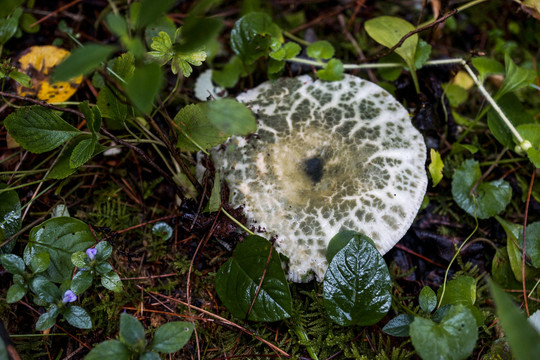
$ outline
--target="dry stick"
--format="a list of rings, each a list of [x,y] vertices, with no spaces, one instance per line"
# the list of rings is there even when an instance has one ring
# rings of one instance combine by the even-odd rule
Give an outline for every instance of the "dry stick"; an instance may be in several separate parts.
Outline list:
[[[431,28],[445,21],[450,17],[456,14],[459,10],[455,9],[446,14],[440,18],[424,26],[422,26],[416,29],[411,31],[403,36],[394,46],[388,49],[384,52],[380,54],[373,56],[366,60],[367,62],[371,62],[378,59],[388,55],[398,48],[401,47],[404,42],[410,37],[418,33]]]
[[[526,204],[524,216],[523,232],[522,249],[522,288],[524,296],[524,302],[526,311],[528,318],[530,315],[528,305],[526,288],[525,271],[525,259],[526,253],[525,255],[526,245],[526,228],[527,224],[528,212],[534,181],[535,180],[536,168],[534,168],[532,173]]]
[[[29,27],[32,27],[44,21],[62,11],[65,10],[81,1],[82,0],[75,0],[59,8],[47,15],[35,22],[29,25]]]
[[[137,287],[144,291],[167,299],[171,301],[176,302],[185,306],[193,309],[209,316],[220,321],[225,324],[235,328],[255,338],[268,346],[273,350],[283,356],[290,358],[292,356],[286,352],[275,345],[255,334],[246,328],[219,316],[208,311],[185,302],[175,298],[161,294],[157,292],[147,290],[139,286]]]

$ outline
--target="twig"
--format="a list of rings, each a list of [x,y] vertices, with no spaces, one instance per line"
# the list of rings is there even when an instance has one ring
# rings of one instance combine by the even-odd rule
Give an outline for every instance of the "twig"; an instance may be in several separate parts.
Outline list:
[[[54,11],[45,16],[44,17],[29,25],[29,27],[32,27],[44,21],[62,11],[69,8],[74,5],[75,5],[82,0],[75,0],[63,6],[62,6]]]

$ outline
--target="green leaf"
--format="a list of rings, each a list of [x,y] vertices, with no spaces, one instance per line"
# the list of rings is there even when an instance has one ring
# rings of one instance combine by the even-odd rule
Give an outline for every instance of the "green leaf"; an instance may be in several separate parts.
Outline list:
[[[101,241],[94,247],[97,251],[96,258],[94,259],[99,262],[104,261],[109,258],[112,253],[112,246],[106,241]]]
[[[214,179],[214,183],[213,185],[211,194],[206,207],[203,211],[204,212],[214,212],[218,211],[221,207],[221,181],[220,174],[219,170],[216,170],[216,173]]]
[[[21,204],[17,192],[13,190],[0,192],[0,243],[2,243],[17,233],[21,228]],[[13,240],[5,245],[0,251],[10,252],[15,244],[15,240]],[[0,190],[7,189],[8,185],[0,182]]]
[[[107,359],[124,360],[129,360],[131,356],[131,352],[121,341],[117,340],[107,340],[102,342],[93,348],[83,360],[103,360]]]
[[[97,143],[96,139],[93,138],[89,139],[85,139],[81,141],[74,147],[70,157],[70,167],[75,169],[83,165],[93,156],[95,148]]]
[[[83,268],[88,265],[88,257],[85,252],[79,251],[72,253],[71,259],[72,263],[77,267],[79,268]]]
[[[400,337],[404,337],[409,336],[410,325],[413,321],[415,317],[410,314],[402,314],[397,316],[388,322],[382,329],[382,331],[390,335]]]
[[[271,18],[268,14],[260,12],[250,12],[238,20],[235,24],[231,33],[231,45],[234,52],[241,57],[244,62],[248,63],[252,63],[262,56],[266,56],[269,53],[271,44],[278,42],[283,42],[280,28],[272,22]]]
[[[4,123],[10,134],[22,147],[29,151],[36,153],[42,153],[54,149],[70,139],[80,134],[80,131],[66,122],[54,112],[37,105],[33,106],[23,107],[12,113],[6,118]]]
[[[537,359],[540,352],[540,335],[536,330],[527,320],[516,306],[512,302],[511,298],[493,282],[489,281],[490,288],[495,304],[500,323],[504,331],[512,353],[517,360],[532,360]]]
[[[116,50],[115,46],[95,44],[91,43],[73,50],[70,56],[57,66],[53,74],[53,82],[63,81],[67,81],[80,75],[85,75],[93,71],[97,68],[113,54]]]
[[[33,274],[41,273],[47,270],[50,264],[50,254],[47,252],[42,252],[37,254],[32,258],[32,259],[29,266],[32,271]]]
[[[109,273],[114,270],[112,266],[107,262],[99,262],[95,269],[97,272],[103,275]]]
[[[531,224],[526,227],[526,252],[527,256],[529,256],[534,267],[540,268],[540,222],[536,222]]]
[[[165,222],[157,222],[152,228],[152,234],[155,236],[159,237],[163,241],[165,241],[171,238],[173,234],[173,228]]]
[[[479,73],[478,79],[483,82],[488,75],[499,74],[504,74],[504,66],[497,61],[488,57],[483,56],[481,57],[476,57],[472,59],[472,63]]]
[[[18,7],[9,18],[0,18],[0,46],[6,43],[17,31],[19,21],[19,17],[20,17],[22,13],[22,9]],[[4,4],[1,5],[4,6]]]
[[[151,351],[146,351],[140,356],[138,360],[159,360],[161,359],[158,353]]]
[[[58,287],[54,284],[48,279],[40,275],[33,278],[31,284],[30,289],[35,293],[36,297],[42,301],[46,304],[52,304],[57,302],[62,299],[62,295]]]
[[[128,25],[124,17],[118,14],[115,14],[111,12],[106,15],[105,19],[107,26],[112,33],[119,37],[129,36],[128,29]]]
[[[437,297],[434,291],[428,286],[424,286],[421,291],[419,295],[419,303],[422,310],[427,313],[431,313],[435,308],[437,304]]]
[[[492,267],[491,272],[493,280],[498,284],[504,288],[511,289],[521,289],[521,285],[516,279],[512,270],[509,258],[507,247],[498,248],[492,261]]]
[[[64,317],[70,325],[82,329],[92,329],[92,322],[90,317],[88,313],[82,308],[78,306],[71,305],[67,309],[63,314]]]
[[[336,59],[331,59],[326,65],[323,69],[318,69],[317,74],[318,78],[325,81],[338,81],[343,78],[344,68],[343,64],[340,60]]]
[[[172,7],[176,0],[162,0],[158,1],[150,0],[142,0],[138,12],[135,25],[137,29],[141,29],[145,27],[153,22],[159,18]]]
[[[119,276],[116,272],[112,271],[110,271],[110,272],[103,274],[101,278],[101,284],[106,288],[111,291],[118,292],[122,291],[122,284],[121,280]]]
[[[461,305],[454,305],[448,311],[440,323],[438,324],[428,319],[416,317],[410,326],[410,332],[411,340],[419,356],[423,359],[437,359],[458,360],[467,358],[472,352],[475,346],[478,335],[475,319],[469,310],[465,307]]]
[[[377,71],[385,81],[396,81],[403,71],[403,67],[382,67],[377,69]],[[381,58],[378,62],[381,64],[394,63],[401,63],[402,61],[399,55],[393,52],[386,56]]]
[[[457,107],[466,101],[468,97],[468,91],[464,88],[459,85],[448,83],[444,87],[445,94],[449,102],[452,107]]]
[[[151,349],[159,352],[168,354],[173,353],[181,349],[187,342],[190,338],[194,329],[193,323],[176,321],[178,322],[169,322],[159,327],[154,335],[152,343],[150,345]]]
[[[66,145],[67,147],[56,161],[53,167],[46,177],[46,179],[63,179],[69,176],[74,173],[78,169],[70,167],[71,161],[71,156],[76,146],[81,142],[91,138],[91,137],[83,135],[74,139]],[[97,144],[97,148],[101,145]]]
[[[318,41],[311,44],[306,48],[307,54],[309,57],[317,59],[329,59],[333,57],[335,53],[334,47],[326,40]]]
[[[119,338],[124,344],[128,345],[131,350],[134,351],[138,349],[143,349],[146,345],[144,329],[141,323],[134,317],[126,313],[122,313],[120,316],[120,331]]]
[[[14,254],[4,254],[0,255],[0,262],[2,265],[9,273],[14,274],[21,274],[21,276],[24,272],[26,267],[24,262],[23,259],[18,256]]]
[[[146,27],[145,32],[145,36],[144,34],[146,45],[150,46],[152,42],[152,38],[158,35],[162,31],[168,34],[170,38],[174,38],[175,33],[176,29],[176,26],[172,20],[167,16],[162,16],[157,19]]]
[[[431,176],[433,181],[433,186],[435,187],[442,180],[443,176],[443,172],[444,164],[442,160],[439,152],[434,149],[430,149],[430,155],[431,161],[428,167]]]
[[[190,104],[182,108],[175,117],[174,121],[177,126],[178,133],[177,148],[187,151],[198,151],[201,149],[208,149],[226,141],[231,134],[223,132],[213,125],[207,115],[206,108],[201,104]],[[196,146],[195,144],[201,147]]]
[[[93,135],[97,135],[101,127],[102,122],[102,118],[100,110],[98,106],[89,107],[88,100],[87,100],[79,104],[79,109],[83,114],[86,120],[88,128],[89,128]]]
[[[232,99],[220,99],[202,103],[201,105],[206,113],[209,121],[213,126],[228,135],[247,135],[256,131],[257,127],[255,116],[253,114],[244,104]]]
[[[27,264],[30,263],[34,256],[44,251],[49,252],[51,262],[47,271],[42,273],[54,282],[60,283],[67,279],[70,279],[74,266],[71,261],[71,254],[77,251],[83,251],[94,244],[94,238],[86,223],[71,217],[57,217],[48,220],[37,226],[32,229],[29,236],[29,242],[25,249],[23,258]]]
[[[154,99],[159,91],[163,80],[163,76],[159,65],[155,63],[150,63],[135,69],[133,76],[128,81],[125,87],[126,92],[132,103],[133,104],[144,113],[149,113],[152,107]]]
[[[526,140],[530,142],[532,146],[527,150],[527,154],[530,160],[536,168],[540,168],[540,124],[527,124],[525,125],[521,125],[517,127],[517,130],[522,137]]]
[[[476,302],[476,281],[473,277],[467,276],[461,276],[452,280],[447,283],[445,293],[443,298],[439,306],[447,304],[456,305],[454,304],[472,305]],[[438,290],[439,299],[442,293],[442,286]]]
[[[32,87],[32,81],[31,77],[24,73],[17,71],[10,71],[8,75],[9,77],[23,86],[28,88]]]
[[[363,239],[359,236],[355,236],[348,244],[335,255],[329,265],[324,278],[323,302],[328,314],[333,321],[342,326],[355,325],[365,326],[374,324],[384,317],[390,308],[391,302],[390,290],[392,286],[389,273],[385,261],[372,243]]]
[[[536,76],[533,70],[523,68],[516,65],[508,54],[505,54],[505,73],[506,71],[505,79],[503,83],[497,92],[494,96],[495,99],[499,99],[503,95],[513,91],[515,91],[527,86],[534,81]]]
[[[153,59],[161,65],[165,64],[173,58],[174,54],[172,47],[172,41],[169,35],[165,32],[159,32],[158,35],[152,38],[152,42],[150,46],[153,51],[148,52],[148,56]]]
[[[486,219],[496,215],[505,209],[511,200],[512,190],[508,182],[501,180],[497,180],[489,182],[480,182],[474,192],[474,199],[471,193],[472,189],[477,183],[481,176],[480,166],[478,162],[469,158],[455,171],[452,182],[452,194],[455,202],[470,215],[474,217],[476,209],[476,216],[480,219]]]
[[[420,69],[429,58],[431,51],[432,48],[430,44],[421,39],[419,39],[416,49],[414,63],[414,69]]]
[[[270,242],[260,236],[247,236],[236,248],[231,259],[221,266],[216,275],[216,290],[220,298],[231,314],[240,319],[246,318],[248,311],[257,291],[262,276],[266,266],[271,246]],[[291,316],[292,308],[292,300],[290,292],[277,251],[273,250],[270,258],[262,285],[247,320],[256,321],[264,321],[268,322],[280,320]]]
[[[233,56],[229,61],[223,68],[222,70],[212,70],[212,80],[221,87],[230,88],[235,86],[238,80],[244,69],[244,66],[239,56]]]
[[[112,124],[112,129],[120,129],[127,116],[127,111],[128,107],[125,101],[126,101],[124,97],[118,90],[109,88],[110,87],[105,87],[100,90],[98,95],[97,104],[99,108],[102,112],[102,116],[112,120],[111,122],[107,122],[108,126]]]
[[[370,37],[380,44],[385,46],[391,48],[397,44],[401,38],[411,31],[415,30],[414,26],[408,22],[400,18],[388,16],[382,16],[366,21],[365,26],[366,31]],[[405,40],[401,46],[394,51],[403,58],[411,70],[415,70],[415,57],[418,41],[418,37],[416,33]]]
[[[355,236],[359,236],[365,239],[370,239],[366,236],[351,230],[342,230],[332,238],[329,243],[327,247],[326,256],[326,260],[330,263],[335,255],[349,243]]]
[[[39,331],[44,331],[52,327],[56,322],[56,318],[58,317],[59,313],[59,312],[56,306],[54,306],[54,308],[48,312],[45,313],[41,315],[38,319],[36,323],[36,330]]]
[[[94,276],[92,272],[88,270],[79,270],[75,275],[72,280],[70,289],[77,295],[80,295],[90,287],[93,281]]]
[[[182,27],[181,39],[177,39],[178,44],[175,44],[175,52],[180,53],[192,53],[203,48],[211,41],[216,39],[222,27],[222,21],[216,18],[205,18],[191,15],[186,18]],[[200,30],[204,28],[204,32]]]
[[[9,303],[14,303],[22,299],[27,292],[27,289],[23,286],[19,284],[13,284],[8,290],[6,296],[6,301],[9,305]]]
[[[503,96],[497,100],[497,103],[503,112],[514,126],[515,127],[525,124],[534,123],[534,119],[533,116],[526,112],[523,106],[517,97],[512,92]],[[498,141],[506,147],[513,149],[515,144],[514,137],[508,127],[494,109],[490,109],[487,115],[488,125],[490,130]]]

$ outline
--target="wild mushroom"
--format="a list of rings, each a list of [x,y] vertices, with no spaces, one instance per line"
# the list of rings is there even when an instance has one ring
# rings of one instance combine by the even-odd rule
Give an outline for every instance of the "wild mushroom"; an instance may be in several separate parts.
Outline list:
[[[411,124],[407,111],[388,93],[377,85],[353,76],[346,76],[339,82],[313,81],[308,75],[265,83],[238,96],[238,100],[246,104],[258,117],[258,131],[248,138],[232,137],[225,148],[214,148],[212,155],[216,168],[221,169],[231,189],[231,203],[236,206],[242,205],[251,225],[264,235],[276,236],[276,249],[289,258],[289,278],[296,282],[312,279],[312,272],[320,282],[328,266],[325,256],[328,243],[333,236],[344,228],[361,232],[372,238],[381,254],[386,253],[400,240],[412,223],[421,204],[426,190],[427,178],[424,168],[426,149],[422,136]]]

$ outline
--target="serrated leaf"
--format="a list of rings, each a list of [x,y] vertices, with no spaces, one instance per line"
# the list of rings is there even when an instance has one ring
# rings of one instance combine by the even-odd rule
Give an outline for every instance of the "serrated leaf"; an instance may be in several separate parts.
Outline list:
[[[120,129],[127,116],[128,107],[126,103],[125,104],[126,100],[123,95],[119,93],[116,89],[112,89],[108,87],[103,87],[98,94],[97,104],[101,111],[103,117],[104,117],[112,120],[106,123],[113,129]]]
[[[283,42],[280,28],[274,23],[268,14],[260,12],[250,12],[237,20],[231,32],[231,46],[234,52],[241,57],[244,62],[248,63],[252,63],[262,56],[266,56],[270,50],[270,46],[274,41]]]
[[[91,271],[85,270],[79,270],[72,279],[71,284],[71,289],[76,295],[80,295],[90,287],[93,281],[94,276]]]
[[[497,103],[503,112],[513,125],[516,128],[524,124],[534,123],[534,117],[527,112],[526,112],[523,106],[519,100],[512,92],[503,96],[497,100]],[[487,115],[488,127],[498,141],[505,146],[513,150],[515,143],[514,138],[512,133],[508,127],[503,121],[495,110],[490,109]]]
[[[93,156],[97,141],[93,138],[90,139],[85,139],[79,142],[74,148],[71,154],[70,159],[70,167],[75,169],[83,165]]]
[[[431,161],[428,167],[430,174],[432,178],[434,188],[442,179],[443,177],[443,172],[444,164],[442,160],[439,152],[434,149],[430,149],[430,157]]]
[[[131,350],[142,349],[146,344],[144,329],[141,323],[134,317],[126,313],[122,313],[120,316],[120,328],[119,339],[125,344],[129,346]]]
[[[156,61],[161,65],[163,65],[170,61],[174,55],[174,52],[172,48],[172,41],[168,33],[164,32],[159,32],[158,35],[152,38],[152,42],[150,46],[153,51],[148,52],[148,56]]]
[[[177,147],[186,151],[198,151],[201,149],[208,149],[224,142],[231,135],[218,129],[211,123],[203,106],[199,104],[191,104],[182,108],[175,117],[174,121],[177,126],[178,134]],[[200,148],[194,144],[197,143]]]
[[[411,340],[418,354],[421,358],[426,360],[433,359],[459,360],[467,358],[472,352],[475,346],[478,334],[475,318],[467,308],[461,305],[454,305],[448,311],[440,323],[436,323],[432,320],[419,317],[415,317],[415,319],[410,326],[410,332]]]
[[[131,356],[131,352],[121,341],[117,340],[107,340],[100,343],[96,346],[85,356],[84,360],[102,360],[106,359],[125,360],[129,360]]]
[[[4,124],[13,138],[24,148],[29,151],[36,153],[41,153],[52,150],[74,137],[80,135],[80,131],[63,120],[62,118],[52,111],[36,105],[21,108],[9,115],[5,120]]]
[[[13,190],[0,192],[0,242],[2,243],[17,233],[21,228],[21,204],[17,192]],[[14,240],[4,246],[0,251],[10,252],[15,244]],[[0,182],[0,190],[7,189],[8,185]]]
[[[102,275],[101,280],[101,284],[106,288],[111,291],[118,292],[122,290],[122,283],[120,278],[118,274],[113,271],[111,271],[107,273]]]
[[[48,220],[37,226],[32,229],[29,236],[29,242],[24,251],[24,259],[26,263],[29,263],[35,255],[44,251],[49,252],[51,261],[48,270],[42,274],[54,282],[60,283],[70,278],[74,267],[71,261],[71,254],[77,251],[83,251],[94,244],[94,238],[86,223],[71,217],[57,217]]]
[[[116,50],[115,46],[90,43],[82,47],[73,50],[69,56],[61,63],[56,67],[52,78],[53,82],[63,81],[67,81],[80,75],[85,75],[100,67],[102,63],[108,59]]]
[[[423,287],[419,295],[419,304],[422,310],[427,313],[431,313],[435,308],[437,304],[437,297],[435,293],[429,286],[424,286],[426,287]]]
[[[17,302],[18,301],[22,299],[27,292],[27,290],[24,286],[17,284],[12,284],[14,285],[10,286],[7,292],[6,297],[6,301],[8,304]]]
[[[216,290],[221,300],[230,312],[239,319],[245,318],[259,286],[260,281],[266,266],[271,245],[269,241],[259,236],[247,236],[235,249],[233,255],[218,271],[216,277]],[[290,317],[292,310],[292,300],[290,292],[277,251],[273,250],[260,290],[247,320],[271,322]]]
[[[190,338],[194,329],[193,323],[187,322],[181,322],[169,322],[159,327],[154,335],[152,342],[150,346],[151,349],[159,352],[168,354],[173,353],[181,349],[187,342]]]
[[[323,303],[331,319],[336,323],[343,326],[356,325],[365,326],[374,324],[384,317],[390,308],[391,302],[390,290],[392,286],[388,269],[384,260],[373,244],[363,239],[359,236],[355,236],[349,243],[334,256],[327,269],[323,284]]]
[[[82,308],[78,306],[71,305],[67,309],[63,314],[64,317],[70,325],[82,329],[92,329],[92,322],[90,317],[88,313]]]
[[[333,57],[335,53],[335,48],[327,41],[323,40],[321,41],[317,41],[311,44],[306,48],[307,54],[309,57],[317,59],[329,59]]]
[[[452,194],[455,202],[470,215],[474,217],[476,209],[476,216],[480,219],[486,219],[496,215],[503,211],[510,202],[512,194],[512,190],[508,182],[501,180],[497,180],[489,182],[480,182],[476,187],[474,192],[475,198],[471,194],[472,188],[476,185],[481,176],[480,166],[478,162],[469,158],[455,171],[452,182]]]
[[[139,67],[137,67],[134,72],[132,77],[127,82],[125,89],[127,94],[133,104],[144,113],[149,113],[152,107],[154,99],[159,91],[163,80],[163,75],[159,65],[155,63],[150,63]]]
[[[14,254],[4,254],[0,255],[0,262],[1,264],[9,273],[14,274],[21,274],[21,276],[24,272],[26,267],[24,262],[23,259],[18,256]]]
[[[410,314],[402,314],[397,316],[388,322],[382,329],[382,331],[390,335],[398,337],[404,337],[409,336],[410,325],[413,321],[415,317]]]
[[[532,325],[527,320],[516,306],[512,302],[511,298],[493,282],[489,280],[489,286],[495,302],[498,316],[513,355],[518,360],[533,360],[537,359],[540,352],[540,335]]]
[[[343,79],[344,68],[343,64],[340,60],[336,59],[331,59],[326,65],[323,69],[318,69],[317,74],[318,78],[325,81],[338,81]]]
[[[225,134],[232,135],[247,135],[256,131],[257,127],[255,116],[253,114],[244,104],[232,99],[221,99],[202,103],[201,105],[206,114],[210,123],[216,128]]]

